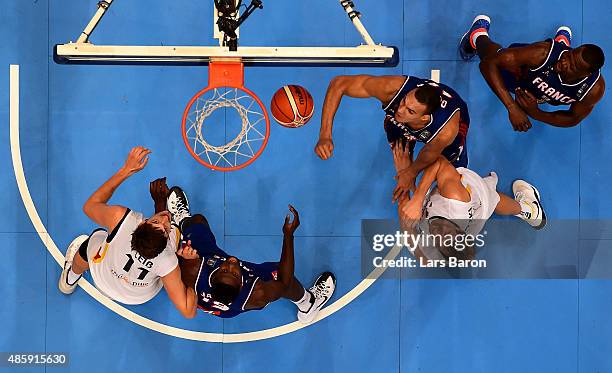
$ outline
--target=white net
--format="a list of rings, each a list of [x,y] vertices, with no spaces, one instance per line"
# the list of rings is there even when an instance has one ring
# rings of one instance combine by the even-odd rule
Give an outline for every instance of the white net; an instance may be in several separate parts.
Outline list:
[[[194,154],[207,164],[214,168],[229,169],[248,163],[258,156],[266,140],[267,124],[264,114],[265,108],[261,107],[254,97],[238,88],[221,87],[212,89],[197,97],[188,109],[188,114],[185,120],[185,132],[186,140]],[[238,134],[227,141],[226,127],[223,119],[210,118],[214,111],[221,108],[234,108],[238,115],[240,123],[237,129]],[[221,133],[223,141],[227,142],[223,145],[211,145],[211,139],[206,140],[205,133],[217,139]]]

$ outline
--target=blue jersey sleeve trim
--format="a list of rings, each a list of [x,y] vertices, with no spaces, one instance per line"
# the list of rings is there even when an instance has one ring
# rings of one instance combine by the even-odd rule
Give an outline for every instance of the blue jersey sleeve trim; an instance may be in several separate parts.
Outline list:
[[[534,69],[529,69],[534,72],[535,72],[541,69],[545,66],[546,66],[549,61],[550,58],[555,45],[555,41],[553,40],[551,40],[551,46],[548,53],[547,57],[544,62],[543,64],[542,64],[538,67]]]
[[[597,77],[586,92],[580,97],[578,101],[582,101],[588,94],[597,82],[601,76],[601,72],[599,69]]]
[[[460,109],[461,108],[456,108],[448,118],[439,128],[434,134],[434,135],[429,138],[429,140],[425,143],[427,143],[431,142],[446,125],[452,118]]]
[[[245,312],[245,308],[248,301],[249,300],[252,293],[254,289],[255,285],[259,279],[259,277],[257,277],[253,282],[250,290],[249,293],[246,298],[241,308],[243,312],[244,310]]]
[[[405,80],[401,87],[398,90],[394,96],[384,108],[383,106],[383,110],[385,111],[388,110],[390,106],[394,103],[395,100],[402,91],[406,85],[410,78],[410,76],[405,76]]]

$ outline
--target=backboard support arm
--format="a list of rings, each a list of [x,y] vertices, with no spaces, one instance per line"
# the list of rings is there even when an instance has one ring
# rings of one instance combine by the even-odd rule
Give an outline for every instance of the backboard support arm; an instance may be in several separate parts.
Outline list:
[[[375,45],[375,43],[363,24],[360,19],[361,13],[353,9],[354,5],[353,1],[349,0],[340,0],[340,3],[346,12],[349,18],[357,30],[364,40],[367,45]]]
[[[88,64],[101,65],[105,64],[128,65],[133,64],[156,65],[208,65],[211,59],[217,57],[241,58],[245,66],[260,65],[295,66],[375,66],[392,67],[397,66],[399,59],[398,48],[376,44],[359,18],[361,14],[354,9],[354,3],[350,0],[339,0],[341,5],[366,44],[354,47],[255,47],[241,46],[235,49],[230,46],[211,47],[207,46],[156,46],[94,45],[89,40],[93,32],[114,0],[99,1],[97,10],[75,43],[57,44],[54,48],[54,62],[61,64]],[[247,14],[261,7],[261,1],[253,0],[253,6]],[[241,18],[242,22],[247,17]]]
[[[77,40],[76,43],[85,43],[89,42],[89,38],[104,15],[114,0],[104,0],[98,2],[98,9]]]

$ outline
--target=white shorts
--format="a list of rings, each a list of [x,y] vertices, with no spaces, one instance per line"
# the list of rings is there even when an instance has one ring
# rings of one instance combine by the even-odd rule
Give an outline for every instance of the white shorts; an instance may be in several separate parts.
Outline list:
[[[482,177],[475,172],[466,168],[461,167],[456,169],[462,176],[462,183],[470,185],[472,196],[480,200],[481,204],[480,210],[477,216],[474,216],[475,221],[471,226],[466,233],[476,235],[483,229],[486,222],[493,214],[500,200],[499,194],[496,189],[498,182],[498,177],[496,173],[492,171],[487,177]]]

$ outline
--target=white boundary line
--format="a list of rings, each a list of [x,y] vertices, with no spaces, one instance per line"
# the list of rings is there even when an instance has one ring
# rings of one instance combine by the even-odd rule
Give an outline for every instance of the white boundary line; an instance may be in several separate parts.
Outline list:
[[[119,315],[141,326],[166,335],[189,340],[208,342],[227,343],[248,342],[271,338],[294,332],[307,326],[296,321],[288,324],[268,329],[250,332],[230,334],[202,332],[178,328],[150,320],[128,309],[100,293],[93,285],[83,278],[79,282],[79,286],[87,293],[100,303]],[[48,250],[60,267],[64,265],[64,256],[49,235],[37,211],[30,194],[24,172],[21,156],[19,134],[19,65],[10,65],[10,145],[14,172],[20,194],[27,212],[38,234]],[[313,324],[335,313],[355,299],[371,286],[384,272],[386,268],[377,268],[372,271],[369,276],[329,306],[323,309]],[[384,259],[393,259],[399,254],[401,247],[395,246]]]

